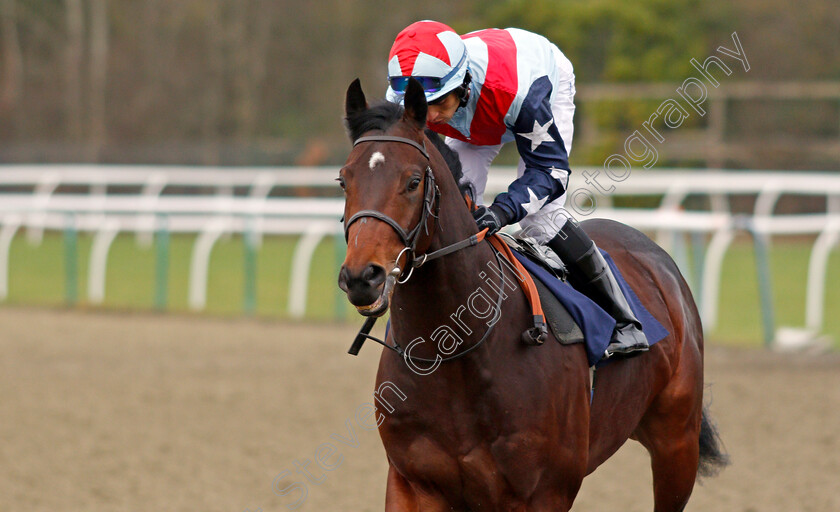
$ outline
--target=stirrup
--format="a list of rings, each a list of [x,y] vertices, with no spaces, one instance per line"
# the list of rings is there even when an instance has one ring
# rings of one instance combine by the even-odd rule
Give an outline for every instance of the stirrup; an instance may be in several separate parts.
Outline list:
[[[609,345],[604,353],[603,359],[606,360],[612,358],[628,358],[636,356],[644,353],[649,351],[649,346],[642,346],[632,347],[628,350],[624,351],[619,351],[615,350],[611,351]]]
[[[650,347],[643,332],[636,329],[631,323],[623,327],[630,327],[643,337],[634,343],[628,344],[622,344],[621,342],[613,340],[607,347],[605,350],[604,359],[607,359],[615,357],[632,357],[648,351]]]

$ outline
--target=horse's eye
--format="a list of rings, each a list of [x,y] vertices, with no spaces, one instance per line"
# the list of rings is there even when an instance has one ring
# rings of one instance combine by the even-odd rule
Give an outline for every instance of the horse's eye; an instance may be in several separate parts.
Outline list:
[[[342,190],[346,191],[346,184],[344,178],[340,176],[341,177],[336,178],[336,180],[339,184]]]
[[[417,190],[420,184],[421,180],[419,177],[413,177],[409,182],[407,187],[408,191],[413,191]]]

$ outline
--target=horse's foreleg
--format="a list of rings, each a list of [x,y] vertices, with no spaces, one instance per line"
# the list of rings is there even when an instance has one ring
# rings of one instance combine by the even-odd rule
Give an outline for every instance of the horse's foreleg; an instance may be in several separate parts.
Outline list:
[[[386,489],[385,512],[392,512],[404,511],[409,512],[419,512],[419,505],[415,494],[408,482],[404,477],[397,472],[393,465],[389,465],[389,469]]]

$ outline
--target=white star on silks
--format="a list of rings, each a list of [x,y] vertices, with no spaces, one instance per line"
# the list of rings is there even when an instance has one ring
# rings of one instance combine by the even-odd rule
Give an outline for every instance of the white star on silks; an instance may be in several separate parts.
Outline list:
[[[553,166],[549,168],[551,177],[556,180],[560,181],[564,188],[568,186],[568,175],[569,175],[568,171],[563,169],[557,168]]]
[[[524,210],[530,214],[532,214],[540,210],[548,199],[549,195],[542,199],[539,199],[532,189],[527,188],[529,195],[529,201],[526,203],[522,203],[520,204]]]
[[[535,119],[534,124],[533,131],[528,133],[520,133],[521,136],[530,140],[531,142],[531,151],[534,151],[543,142],[549,142],[554,140],[552,136],[547,132],[553,123],[553,119],[550,119],[545,125],[540,125]]]

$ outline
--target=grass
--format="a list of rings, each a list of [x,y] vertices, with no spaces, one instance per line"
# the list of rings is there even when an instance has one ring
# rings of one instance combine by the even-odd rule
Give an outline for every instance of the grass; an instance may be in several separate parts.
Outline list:
[[[30,244],[24,236],[15,237],[10,251],[9,304],[59,306],[67,304],[65,240],[61,233],[47,232],[39,245]],[[717,328],[711,335],[716,341],[733,344],[760,345],[762,338],[757,273],[751,244],[746,240],[737,240],[729,250],[724,261]],[[125,310],[155,310],[156,247],[139,245],[134,235],[124,234],[116,237],[109,254],[103,308]],[[776,326],[803,326],[808,262],[812,240],[774,241],[770,255]],[[256,253],[256,272],[255,315],[262,317],[287,317],[291,261],[297,237],[266,237]],[[243,314],[245,303],[245,259],[244,244],[240,237],[222,238],[212,249],[208,282],[206,314],[232,316]],[[305,318],[318,321],[339,318],[359,320],[336,286],[337,269],[343,254],[336,254],[334,239],[326,239],[317,247],[311,267]],[[188,312],[188,286],[190,259],[195,236],[179,235],[170,238],[170,255],[167,268],[166,311]],[[833,337],[836,346],[840,347],[840,315],[836,314],[840,305],[840,251],[835,251],[830,260],[827,278],[823,331]],[[77,307],[92,307],[87,299],[88,266],[93,237],[81,234],[76,241],[78,298]]]
[[[61,233],[47,233],[40,245],[32,245],[21,235],[13,241],[10,252],[9,304],[59,306],[67,303],[65,240]],[[106,277],[104,308],[155,310],[156,247],[139,245],[133,235],[124,234],[117,237],[110,249]],[[205,312],[210,314],[230,316],[243,314],[245,301],[245,261],[244,244],[239,236],[219,240],[211,252]],[[297,239],[293,237],[266,238],[257,252],[256,267],[256,316],[283,317],[287,310],[292,255]],[[316,250],[312,261],[307,301],[307,319],[333,319],[339,306],[342,317],[352,318],[336,285],[336,257],[333,240],[324,240]],[[170,237],[170,255],[167,267],[166,309],[175,312],[188,312],[188,285],[191,253],[196,237],[187,234]],[[78,306],[89,307],[87,287],[89,258],[92,243],[92,236],[80,235],[77,240]]]
[[[734,246],[726,256],[723,267],[719,314],[719,329],[714,334],[715,338],[725,341],[748,341],[761,339],[761,317],[755,257],[750,244],[743,241]],[[775,322],[776,326],[804,326],[807,276],[811,245],[810,241],[793,243],[774,243],[770,251],[770,263]],[[824,302],[823,331],[833,337],[836,346],[840,347],[840,317],[836,314],[840,305],[840,252],[835,251],[829,260]]]

